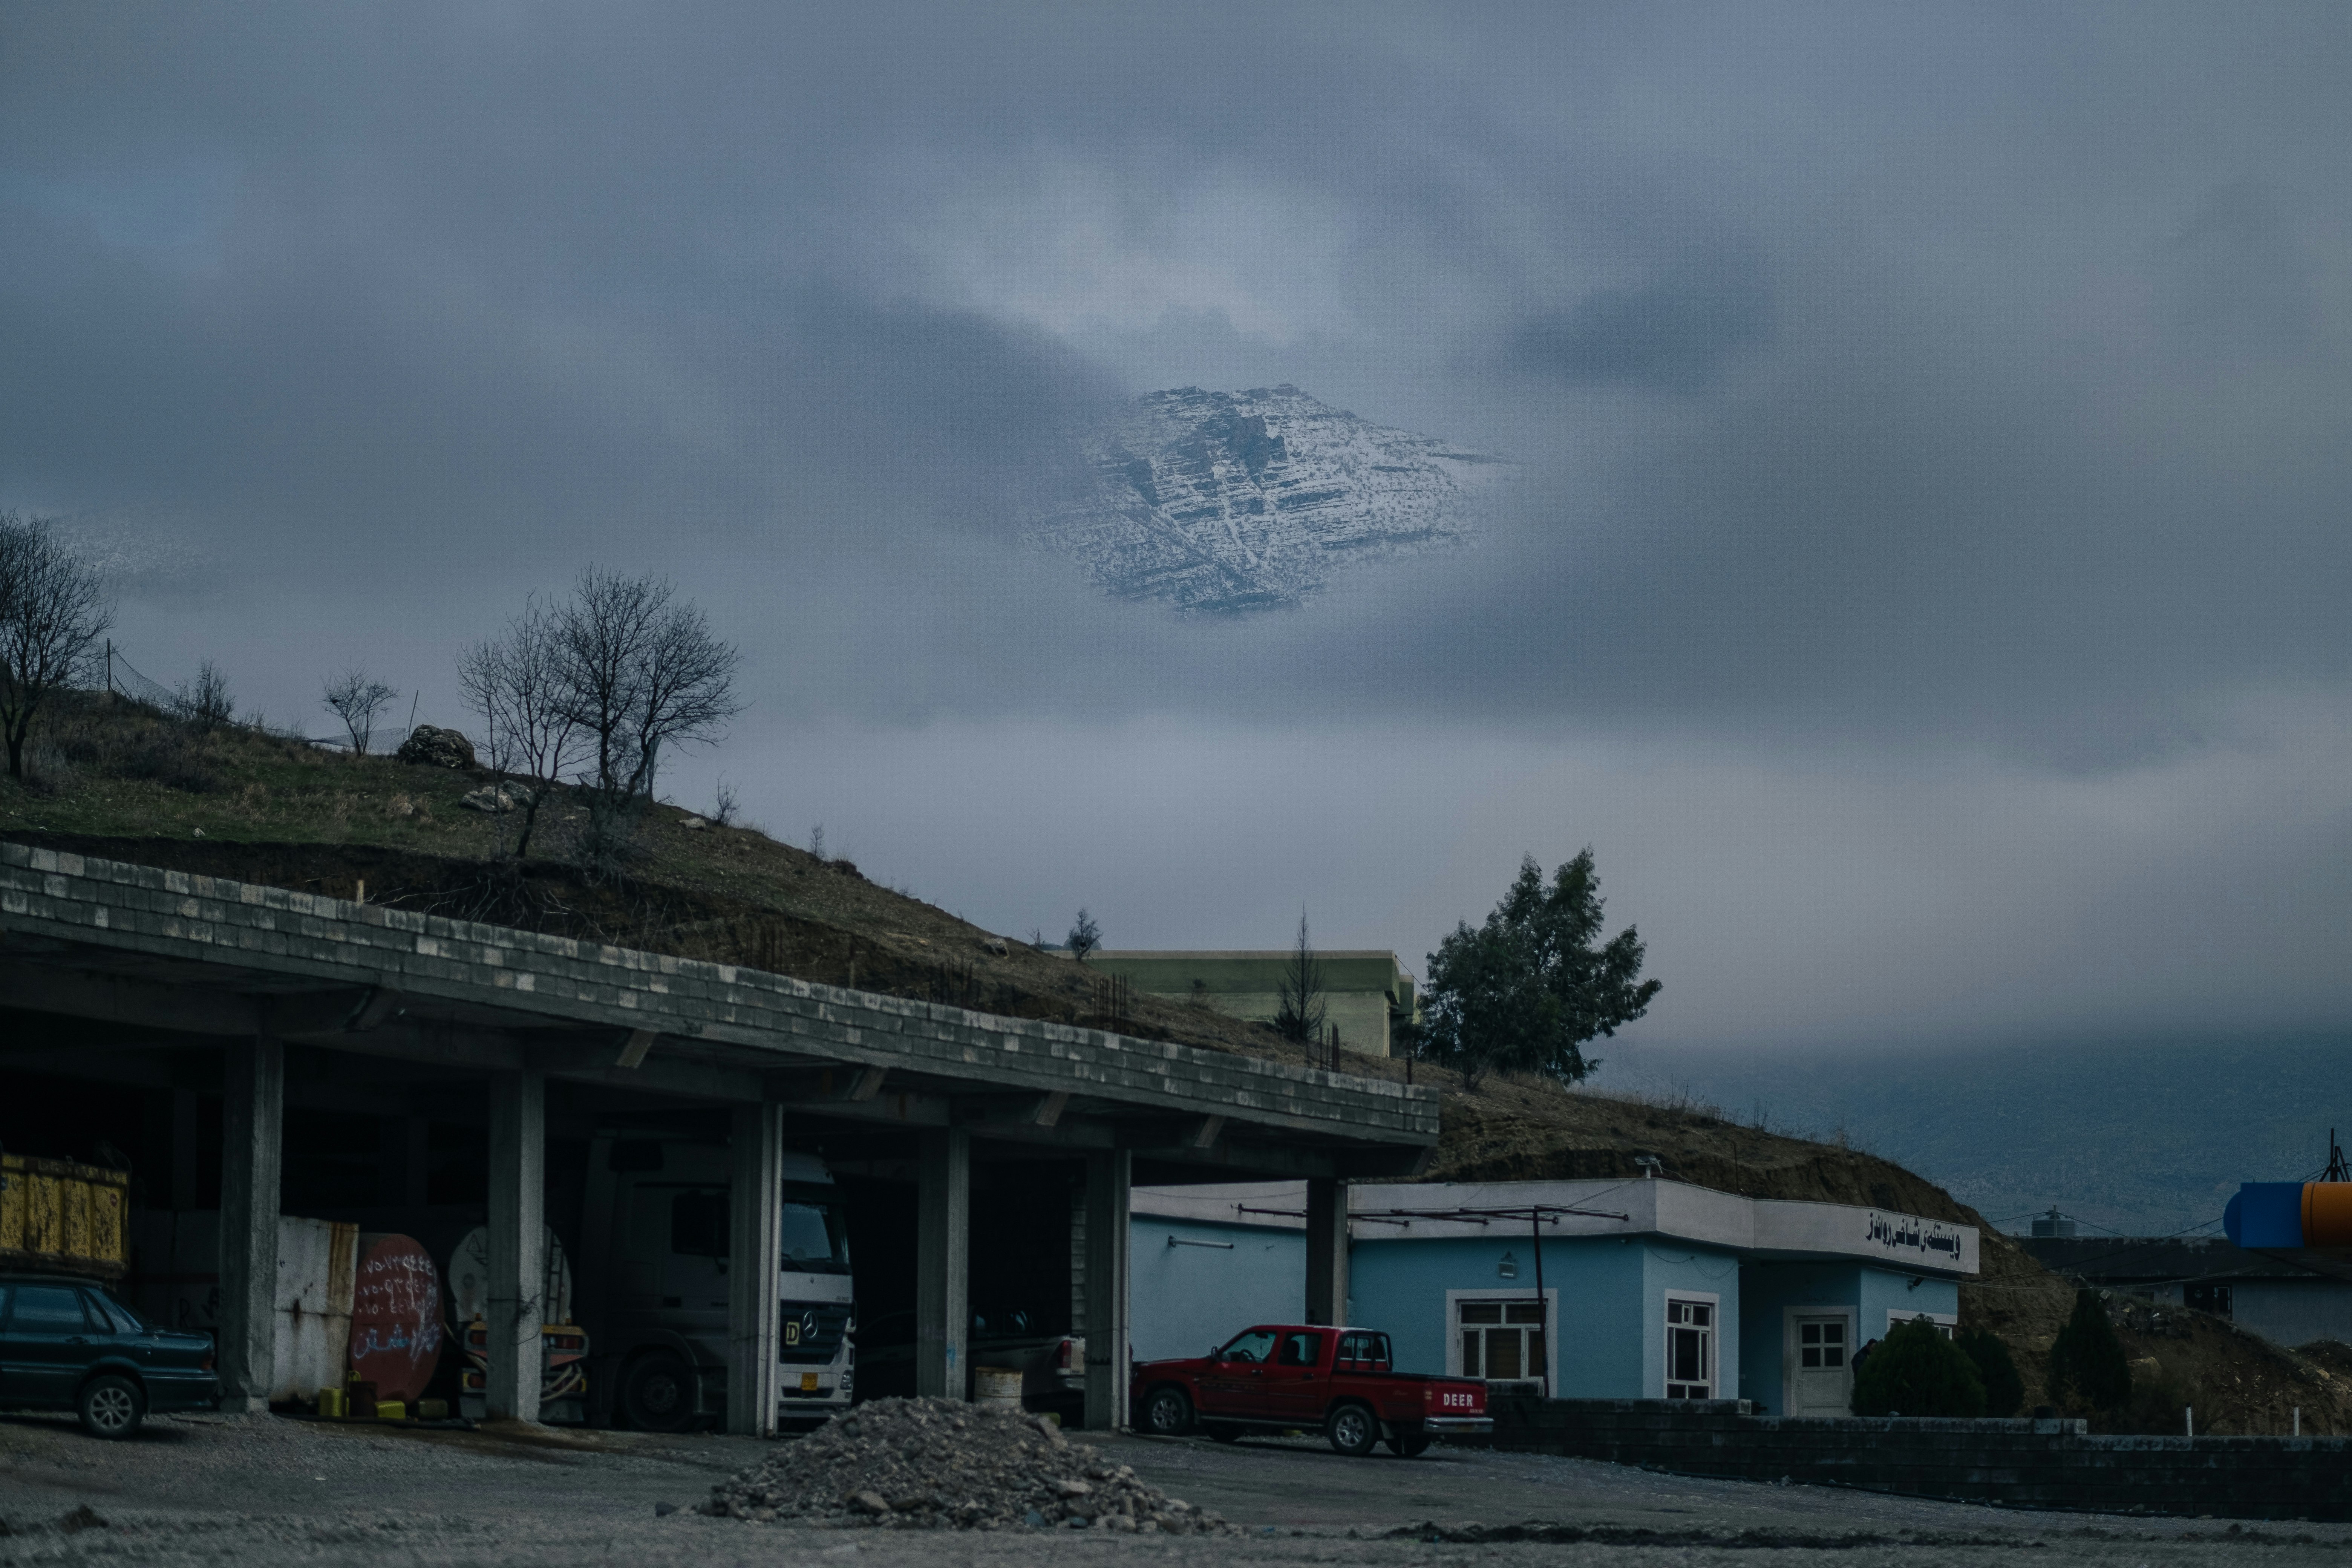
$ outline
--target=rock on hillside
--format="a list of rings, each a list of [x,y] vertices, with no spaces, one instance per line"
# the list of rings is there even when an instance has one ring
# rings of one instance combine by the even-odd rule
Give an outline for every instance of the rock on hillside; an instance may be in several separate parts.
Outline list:
[[[1301,604],[1348,568],[1459,548],[1477,537],[1516,468],[1494,454],[1370,423],[1287,385],[1234,393],[1186,388],[1155,393],[1123,403],[1072,432],[1082,468],[1064,492],[1026,508],[1024,534],[1037,547],[1075,563],[1114,597],[1161,600],[1188,614],[1229,614]]]

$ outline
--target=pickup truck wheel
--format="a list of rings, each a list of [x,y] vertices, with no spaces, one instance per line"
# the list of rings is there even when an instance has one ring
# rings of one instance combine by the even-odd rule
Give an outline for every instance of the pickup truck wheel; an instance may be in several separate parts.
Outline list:
[[[1188,1397],[1180,1388],[1163,1386],[1152,1392],[1146,1401],[1144,1411],[1144,1427],[1150,1435],[1160,1436],[1181,1436],[1191,1429],[1193,1420],[1192,1409]]]
[[[1380,1424],[1370,1408],[1359,1404],[1347,1404],[1334,1410],[1328,1418],[1326,1426],[1327,1437],[1334,1450],[1346,1457],[1358,1458],[1369,1456],[1381,1439]]]
[[[1390,1447],[1399,1457],[1404,1458],[1416,1458],[1429,1448],[1433,1440],[1427,1433],[1419,1431],[1406,1431],[1388,1439]]]
[[[631,1366],[621,1391],[621,1403],[631,1426],[642,1431],[681,1432],[689,1429],[694,1420],[694,1373],[678,1356],[663,1351],[645,1356]]]
[[[1238,1443],[1243,1434],[1239,1428],[1221,1423],[1203,1424],[1202,1430],[1215,1443],[1229,1445]]]
[[[144,1403],[137,1384],[126,1377],[109,1373],[93,1379],[82,1387],[76,1403],[76,1412],[81,1426],[93,1436],[109,1439],[126,1438],[137,1431],[144,1415]]]

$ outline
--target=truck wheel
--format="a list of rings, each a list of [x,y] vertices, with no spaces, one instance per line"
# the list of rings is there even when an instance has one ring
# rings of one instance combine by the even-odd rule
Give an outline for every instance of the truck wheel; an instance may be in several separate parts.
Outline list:
[[[1239,1428],[1223,1423],[1204,1423],[1202,1429],[1212,1440],[1220,1444],[1230,1445],[1238,1443],[1243,1434]]]
[[[630,1368],[621,1392],[621,1403],[631,1426],[638,1429],[659,1432],[682,1432],[689,1429],[694,1420],[694,1373],[680,1358],[667,1352],[656,1352],[642,1358]]]
[[[1326,1436],[1334,1450],[1347,1458],[1369,1457],[1380,1439],[1380,1425],[1371,1409],[1359,1404],[1346,1404],[1334,1410],[1327,1420]]]
[[[1192,1425],[1192,1410],[1188,1397],[1180,1388],[1163,1385],[1151,1393],[1145,1404],[1143,1424],[1146,1431],[1156,1436],[1177,1436],[1188,1432]]]
[[[81,1426],[93,1436],[110,1439],[126,1438],[136,1432],[144,1415],[143,1402],[138,1386],[127,1377],[110,1374],[95,1378],[83,1386],[77,1400],[76,1412]]]
[[[1433,1440],[1429,1435],[1423,1431],[1404,1430],[1388,1439],[1389,1446],[1397,1456],[1403,1458],[1416,1458],[1429,1448]]]

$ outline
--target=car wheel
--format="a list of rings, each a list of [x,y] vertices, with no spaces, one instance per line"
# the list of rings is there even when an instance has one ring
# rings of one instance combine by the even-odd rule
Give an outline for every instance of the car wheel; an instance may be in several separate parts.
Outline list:
[[[694,1373],[680,1358],[667,1352],[656,1352],[635,1362],[627,1374],[621,1394],[623,1409],[633,1427],[657,1432],[682,1432],[689,1429],[695,1420]]]
[[[1150,1435],[1160,1436],[1177,1436],[1190,1430],[1192,1425],[1192,1410],[1188,1397],[1180,1388],[1164,1386],[1156,1390],[1149,1396],[1144,1408],[1144,1426]]]
[[[1347,1404],[1334,1410],[1327,1420],[1326,1436],[1335,1451],[1350,1458],[1369,1456],[1380,1439],[1380,1424],[1370,1409],[1360,1404]]]
[[[1404,1431],[1388,1440],[1390,1447],[1399,1458],[1414,1458],[1427,1450],[1433,1440],[1424,1431]]]
[[[144,1415],[144,1402],[137,1384],[126,1377],[110,1374],[93,1379],[81,1389],[76,1408],[80,1426],[93,1436],[109,1439],[126,1438],[137,1431]]]
[[[1213,1442],[1228,1445],[1238,1443],[1243,1434],[1239,1428],[1223,1424],[1203,1424],[1202,1430]]]

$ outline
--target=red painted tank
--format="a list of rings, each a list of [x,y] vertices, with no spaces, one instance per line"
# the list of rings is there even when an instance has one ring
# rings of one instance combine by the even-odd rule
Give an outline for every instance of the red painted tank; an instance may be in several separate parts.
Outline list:
[[[362,1236],[353,1298],[350,1364],[356,1377],[374,1384],[381,1401],[413,1401],[422,1394],[437,1367],[443,1341],[439,1274],[430,1256],[418,1242],[402,1234]]]

